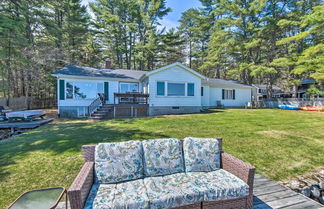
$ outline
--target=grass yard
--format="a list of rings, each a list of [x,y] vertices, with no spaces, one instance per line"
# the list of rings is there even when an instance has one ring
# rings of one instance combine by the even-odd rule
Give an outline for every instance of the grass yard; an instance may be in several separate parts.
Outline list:
[[[224,139],[223,143],[225,151],[243,160],[251,163],[257,168],[257,172],[274,180],[281,180],[308,172],[319,166],[323,166],[324,160],[324,113],[295,111],[274,110],[252,110],[231,109],[227,110],[212,110],[207,113],[134,119],[123,119],[95,122],[84,120],[63,120],[54,124],[50,124],[21,135],[10,141],[0,143],[0,208],[5,207],[24,191],[39,188],[54,186],[62,186],[69,187],[82,165],[82,158],[80,150],[81,145],[103,142],[173,137],[182,138],[187,136],[208,137],[215,137],[220,136]]]

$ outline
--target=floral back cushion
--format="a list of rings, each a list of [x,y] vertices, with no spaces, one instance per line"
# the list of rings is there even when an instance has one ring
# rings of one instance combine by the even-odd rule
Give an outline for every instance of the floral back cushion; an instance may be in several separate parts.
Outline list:
[[[182,150],[182,143],[179,139],[171,138],[169,139],[164,139],[146,140],[142,142],[144,151],[144,162],[145,170],[144,172],[146,176],[158,176],[176,173],[180,172],[184,172],[184,164]]]
[[[184,154],[185,168],[186,172],[207,172],[216,170],[220,168],[220,156],[219,143],[217,139],[209,138],[202,138],[186,137],[183,142],[183,150]]]
[[[116,183],[124,181],[137,179],[142,178],[144,174],[143,159],[143,152],[142,145],[140,141],[125,141],[127,142],[109,143],[101,143],[96,146],[95,155],[95,170],[98,181],[98,183]]]

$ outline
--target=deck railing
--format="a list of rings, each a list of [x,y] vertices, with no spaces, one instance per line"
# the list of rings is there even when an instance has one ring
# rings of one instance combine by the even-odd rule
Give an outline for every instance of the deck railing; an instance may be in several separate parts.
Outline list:
[[[92,102],[88,107],[89,116],[91,116],[91,114],[95,112],[102,104],[103,102],[102,103],[102,98],[99,97],[94,100]]]
[[[130,92],[128,93],[114,93],[114,103],[116,103],[116,97],[118,101],[118,104],[148,104],[148,102],[149,94],[145,94],[136,92]]]

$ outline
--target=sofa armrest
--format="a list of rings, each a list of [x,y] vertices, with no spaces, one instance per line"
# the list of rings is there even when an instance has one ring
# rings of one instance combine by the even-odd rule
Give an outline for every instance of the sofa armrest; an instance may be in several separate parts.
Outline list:
[[[255,168],[251,164],[244,162],[241,160],[225,152],[221,154],[222,168],[227,171],[233,174],[241,179],[246,183],[249,185],[249,195],[252,195],[253,193],[253,184],[254,180]]]
[[[70,204],[71,209],[82,209],[86,200],[90,190],[93,184],[94,167],[94,163],[92,162],[86,162],[81,169],[79,173],[68,190],[68,196]]]

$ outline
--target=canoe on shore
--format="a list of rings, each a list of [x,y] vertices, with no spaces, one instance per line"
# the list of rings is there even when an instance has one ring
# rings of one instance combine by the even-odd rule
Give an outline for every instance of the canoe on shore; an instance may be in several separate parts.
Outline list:
[[[300,108],[302,109],[300,110],[307,111],[324,111],[324,107],[314,106],[305,106]]]
[[[300,108],[296,106],[290,105],[279,105],[279,107],[278,105],[279,109],[290,110],[299,110]]]

